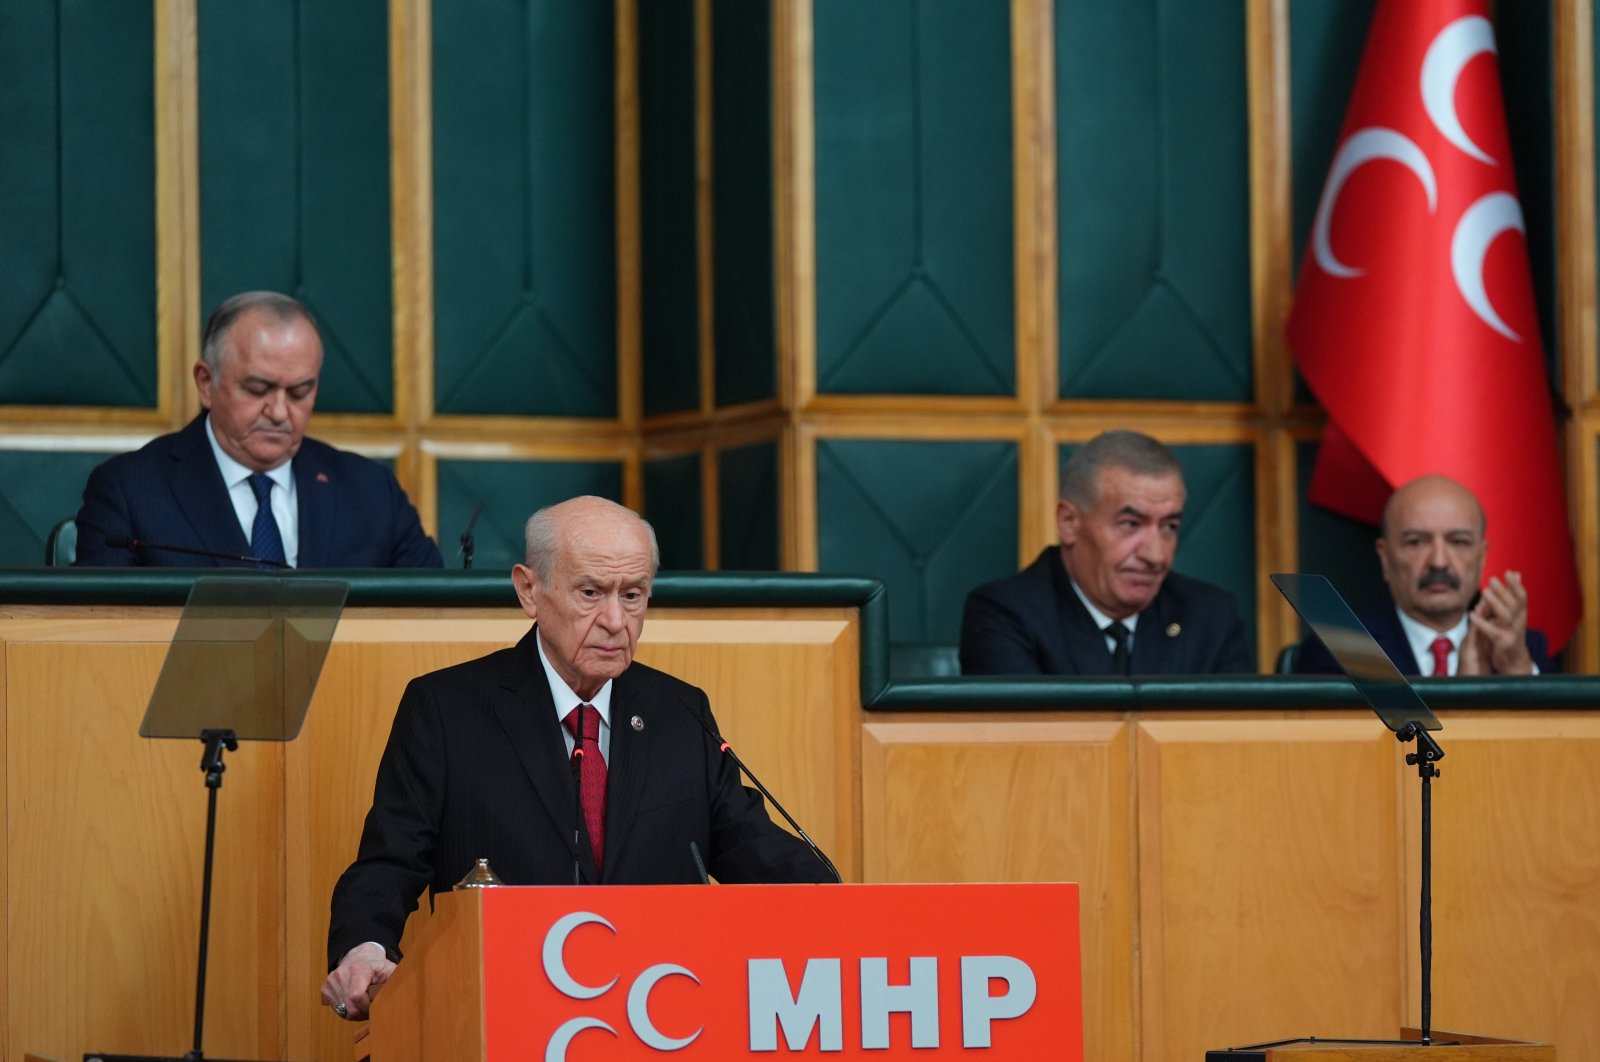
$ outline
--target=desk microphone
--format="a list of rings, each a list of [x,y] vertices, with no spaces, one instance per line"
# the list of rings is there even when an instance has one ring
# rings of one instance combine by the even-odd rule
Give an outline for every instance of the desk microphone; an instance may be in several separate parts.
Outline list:
[[[475,546],[472,532],[485,506],[485,501],[480,499],[477,503],[459,538],[461,549],[458,554],[463,560],[463,570],[471,570]]]
[[[700,726],[719,746],[719,750],[729,757],[738,769],[777,810],[811,851],[833,876],[836,882],[842,883],[842,877],[836,867],[828,857],[745,764],[710,722],[686,700],[679,696],[678,700]]]
[[[290,565],[282,561],[272,560],[246,555],[238,555],[194,548],[148,542],[140,539],[118,534],[110,534],[105,537],[106,544],[112,548],[124,548],[136,553],[143,549],[161,552],[168,552],[280,569],[291,569]]]

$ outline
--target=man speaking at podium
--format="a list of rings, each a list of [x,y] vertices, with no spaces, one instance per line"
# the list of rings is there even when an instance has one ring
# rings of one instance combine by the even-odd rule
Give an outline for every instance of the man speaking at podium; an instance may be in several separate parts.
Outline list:
[[[538,511],[525,526],[525,561],[511,571],[518,599],[535,626],[515,647],[414,679],[402,697],[382,759],[356,859],[333,890],[329,942],[330,973],[321,990],[322,1001],[352,1020],[366,1017],[370,989],[393,972],[404,925],[422,890],[447,891],[484,856],[506,884],[684,884],[702,881],[699,852],[712,876],[725,883],[824,882],[834,880],[808,845],[771,822],[757,793],[741,786],[735,765],[701,724],[715,728],[704,691],[642,664],[632,664],[659,558],[653,529],[632,511],[599,497],[581,497]]]

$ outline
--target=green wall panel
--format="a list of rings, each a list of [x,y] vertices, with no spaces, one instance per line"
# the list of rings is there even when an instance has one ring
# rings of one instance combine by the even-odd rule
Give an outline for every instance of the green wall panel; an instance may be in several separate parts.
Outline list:
[[[621,501],[622,468],[619,462],[561,462],[440,460],[437,465],[439,538],[446,569],[461,567],[459,536],[480,500],[487,504],[474,529],[474,569],[506,570],[523,559],[523,525],[537,509],[581,495],[596,495]]]
[[[696,205],[695,82],[695,0],[654,0],[639,7],[639,69],[643,399],[646,415],[699,409],[699,378],[698,271]]]
[[[644,488],[644,515],[655,529],[663,568],[679,570],[698,570],[704,568],[703,523],[701,499],[701,458],[698,452],[645,461],[643,470]]]
[[[613,417],[617,415],[613,4],[580,0],[523,3],[510,0],[435,0],[432,11],[436,411],[441,413]]]
[[[0,450],[0,566],[41,565],[44,561],[46,537],[51,528],[62,519],[75,516],[82,502],[83,487],[91,470],[113,454],[100,452],[40,452]]]
[[[0,284],[0,404],[154,406],[157,398],[152,4],[127,0],[92,4],[62,0],[28,0],[0,5],[0,205],[0,255],[6,281]]]
[[[1555,195],[1556,161],[1554,118],[1553,14],[1550,0],[1523,0],[1519,3],[1495,5],[1495,29],[1501,78],[1518,193],[1524,217],[1531,276],[1551,387],[1560,392],[1556,303],[1558,249],[1556,240]]]
[[[1059,159],[1060,275],[1060,383],[1062,397],[1247,400],[1252,397],[1248,135],[1244,6],[1236,2],[1162,3],[1157,0],[1105,3],[1100,0],[1058,0],[1056,7],[1057,134]]]
[[[719,537],[719,567],[723,570],[776,570],[781,568],[780,495],[780,462],[778,445],[775,441],[724,450],[718,453]]]
[[[1294,260],[1297,271],[1344,119],[1376,0],[1296,0],[1290,8],[1290,64],[1291,150]]]
[[[1228,445],[1172,445],[1182,466],[1186,494],[1179,546],[1173,566],[1177,571],[1220,585],[1235,595],[1252,647],[1256,638],[1256,592],[1254,448],[1247,444]],[[1058,447],[1058,469],[1064,465],[1076,446]]]
[[[321,411],[388,413],[394,402],[391,267],[387,6],[384,0],[353,0],[333,6],[291,0],[200,0],[198,15],[201,262],[201,295],[206,315],[223,299],[240,291],[266,288],[287,292],[303,300],[318,319],[326,352],[317,405]]]
[[[817,367],[819,393],[1010,394],[1015,372],[1010,31],[1009,5],[980,0],[962,2],[817,0],[814,8]]]
[[[1314,506],[1305,497],[1317,451],[1316,442],[1303,442],[1296,446],[1299,490],[1297,502],[1299,535],[1298,556],[1299,572],[1324,575],[1359,615],[1390,600],[1382,579],[1374,544],[1378,530],[1371,525]]]
[[[715,401],[718,407],[773,398],[777,392],[776,305],[775,301],[770,6],[741,0],[713,0],[712,115],[712,161],[715,371]]]
[[[889,589],[891,640],[900,643],[957,643],[965,594],[974,586],[1016,571],[1018,492],[1016,445],[1008,442],[940,442],[824,440],[817,443],[817,491],[819,571],[870,575],[884,580]]]

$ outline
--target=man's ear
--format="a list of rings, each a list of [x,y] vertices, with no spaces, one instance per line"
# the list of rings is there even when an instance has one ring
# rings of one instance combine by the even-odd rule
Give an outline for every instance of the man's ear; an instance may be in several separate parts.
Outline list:
[[[528,616],[537,622],[537,595],[540,585],[536,574],[528,566],[519,563],[514,565],[512,571],[513,582],[519,602]]]
[[[1076,504],[1065,498],[1061,498],[1058,502],[1056,512],[1056,520],[1059,539],[1062,544],[1068,546],[1074,545],[1080,529],[1081,514]]]
[[[209,366],[202,359],[194,364],[193,374],[201,405],[208,410],[211,406],[211,391],[215,381]]]

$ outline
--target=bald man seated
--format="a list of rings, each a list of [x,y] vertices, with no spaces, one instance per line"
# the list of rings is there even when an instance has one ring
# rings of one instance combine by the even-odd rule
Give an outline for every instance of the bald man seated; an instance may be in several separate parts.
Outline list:
[[[1393,602],[1359,618],[1401,672],[1410,676],[1528,675],[1555,671],[1543,633],[1527,629],[1527,593],[1519,572],[1508,571],[1481,586],[1487,547],[1485,511],[1468,488],[1442,475],[1429,475],[1400,487],[1386,504],[1375,549]],[[1302,647],[1296,671],[1312,674],[1339,674],[1340,668],[1320,640],[1310,635]]]

